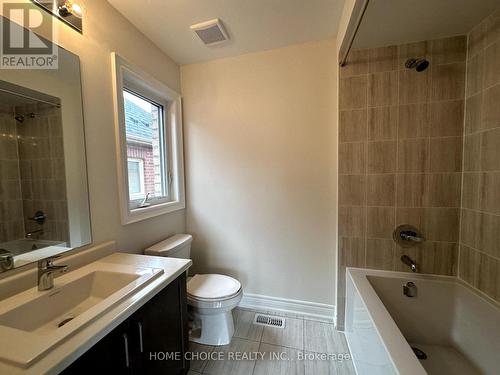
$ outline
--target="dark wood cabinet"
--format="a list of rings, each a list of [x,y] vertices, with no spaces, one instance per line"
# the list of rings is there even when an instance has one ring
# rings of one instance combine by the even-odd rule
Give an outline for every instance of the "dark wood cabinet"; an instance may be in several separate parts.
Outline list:
[[[185,354],[188,349],[188,328],[186,286],[186,277],[183,273],[119,326],[102,339],[72,364],[64,370],[62,374],[88,374],[95,372],[110,371],[114,374],[180,375],[188,373],[189,363],[185,358]]]

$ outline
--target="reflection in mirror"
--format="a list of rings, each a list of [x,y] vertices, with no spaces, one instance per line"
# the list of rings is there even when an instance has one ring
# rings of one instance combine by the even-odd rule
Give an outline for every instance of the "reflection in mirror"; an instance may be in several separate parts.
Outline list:
[[[0,272],[67,251],[90,243],[90,229],[81,94],[79,58],[59,47],[59,68],[55,70],[5,70],[0,72]]]

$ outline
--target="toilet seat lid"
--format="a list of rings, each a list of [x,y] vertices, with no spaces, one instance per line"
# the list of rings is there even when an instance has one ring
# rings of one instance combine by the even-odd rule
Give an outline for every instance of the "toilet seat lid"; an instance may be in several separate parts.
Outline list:
[[[187,290],[188,294],[196,298],[211,299],[216,299],[228,297],[234,295],[241,289],[241,285],[239,281],[229,276],[217,274],[197,274],[187,283]]]

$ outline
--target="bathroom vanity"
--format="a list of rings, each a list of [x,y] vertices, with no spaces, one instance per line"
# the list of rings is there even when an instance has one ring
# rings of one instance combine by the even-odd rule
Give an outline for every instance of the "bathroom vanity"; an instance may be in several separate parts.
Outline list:
[[[107,371],[120,374],[185,374],[189,369],[189,362],[185,360],[185,353],[188,349],[188,327],[186,293],[186,271],[191,264],[191,260],[166,258],[131,254],[116,253],[72,270],[71,263],[61,258],[60,263],[70,263],[69,272],[54,280],[54,288],[46,291],[38,291],[36,286],[3,300],[0,316],[1,344],[0,374],[86,374]],[[72,317],[66,322],[64,316]]]
[[[183,273],[101,340],[66,369],[61,374],[88,374],[93,371],[126,374],[186,374],[189,364],[184,355],[188,347],[188,337],[186,293],[186,277]]]

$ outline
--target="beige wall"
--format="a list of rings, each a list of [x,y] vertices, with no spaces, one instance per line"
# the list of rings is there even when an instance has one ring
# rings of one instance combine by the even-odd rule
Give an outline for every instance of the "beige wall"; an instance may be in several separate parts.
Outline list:
[[[465,129],[461,235],[459,266],[459,277],[496,300],[500,302],[500,108],[500,8],[471,31],[468,36],[468,49]]]
[[[181,67],[187,169],[187,229],[195,238],[193,249],[194,270],[200,272],[222,272],[238,277],[247,293],[333,304],[335,292],[335,222],[336,148],[335,41],[321,41]]]
[[[117,249],[132,252],[140,252],[143,248],[176,232],[183,232],[185,228],[185,219],[184,210],[125,226],[120,223],[116,169],[110,53],[114,51],[163,82],[176,91],[180,91],[179,66],[162,52],[104,0],[85,0],[84,5],[84,35],[80,34],[58,21],[58,29],[57,44],[80,57],[86,137],[88,172],[93,240],[96,243],[112,239],[117,240]]]

